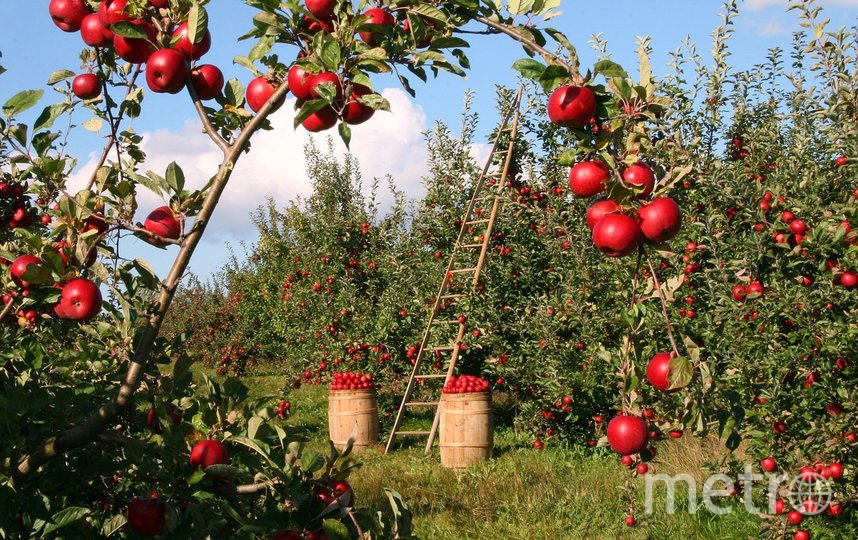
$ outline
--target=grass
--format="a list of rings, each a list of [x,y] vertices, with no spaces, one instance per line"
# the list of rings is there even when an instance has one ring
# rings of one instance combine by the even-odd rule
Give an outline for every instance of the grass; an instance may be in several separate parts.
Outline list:
[[[357,506],[371,512],[389,510],[384,488],[391,488],[401,493],[413,514],[415,534],[422,539],[442,540],[618,539],[743,539],[759,537],[760,521],[737,506],[735,511],[723,516],[711,514],[701,507],[699,512],[687,513],[684,500],[676,500],[679,511],[671,515],[666,513],[664,489],[656,490],[654,512],[648,515],[644,512],[644,481],[640,478],[629,481],[629,473],[611,452],[580,448],[556,448],[549,445],[543,451],[530,448],[528,439],[516,435],[509,426],[497,425],[495,432],[495,458],[459,472],[441,468],[437,449],[428,457],[423,455],[423,442],[416,440],[385,456],[381,446],[361,453],[358,458],[364,465],[349,478],[355,492]],[[651,466],[653,472],[670,473],[685,472],[702,479],[704,462],[710,461],[722,451],[716,443],[685,438],[664,442]],[[293,405],[290,423],[307,429],[312,438],[309,447],[323,452],[327,450],[327,389],[306,386],[289,394]],[[245,379],[255,395],[274,393],[284,386],[282,377],[258,376]],[[631,528],[623,523],[629,509],[626,487],[628,483],[638,502],[638,526]]]

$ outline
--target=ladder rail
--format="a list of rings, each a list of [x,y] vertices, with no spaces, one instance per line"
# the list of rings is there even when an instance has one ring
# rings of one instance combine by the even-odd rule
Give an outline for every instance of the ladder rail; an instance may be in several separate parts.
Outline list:
[[[392,448],[398,434],[412,433],[400,430],[407,409],[424,361],[427,347],[431,339],[433,328],[436,324],[436,319],[444,308],[445,300],[457,300],[467,294],[448,294],[454,275],[465,272],[456,268],[457,254],[463,247],[468,228],[476,222],[486,223],[486,229],[481,244],[473,244],[470,248],[480,247],[477,265],[469,270],[474,272],[471,282],[472,289],[477,283],[487,255],[494,223],[497,217],[502,192],[511,161],[518,125],[520,100],[523,93],[523,86],[520,86],[514,99],[505,114],[488,158],[471,196],[439,288],[416,355],[409,379],[384,451],[387,454]],[[493,159],[504,142],[501,134],[508,129],[510,133],[502,168],[496,184],[488,196],[481,196],[493,164]],[[466,328],[466,322],[459,322],[456,338],[452,344],[452,349],[443,383],[445,386],[454,374]],[[424,453],[430,453],[437,433],[440,419],[440,398]],[[492,198],[492,207],[488,218],[474,219],[474,214],[478,203]],[[439,324],[450,324],[450,321],[440,321]]]

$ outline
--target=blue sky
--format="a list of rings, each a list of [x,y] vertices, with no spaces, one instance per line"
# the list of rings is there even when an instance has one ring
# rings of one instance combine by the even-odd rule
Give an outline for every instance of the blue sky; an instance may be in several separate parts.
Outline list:
[[[373,82],[393,104],[393,114],[379,114],[365,125],[355,128],[352,149],[363,165],[365,177],[393,175],[398,187],[414,198],[421,194],[420,178],[425,157],[420,133],[438,119],[456,127],[465,89],[475,90],[475,107],[482,119],[479,133],[490,132],[496,121],[493,105],[495,83],[515,85],[515,75],[509,66],[524,55],[520,46],[501,36],[473,36],[469,55],[473,68],[464,80],[445,74],[425,85],[416,80],[417,99],[409,99],[392,78],[379,78]],[[653,66],[656,75],[666,73],[667,53],[676,48],[687,35],[696,42],[698,51],[706,58],[711,47],[710,33],[719,22],[720,0],[611,0],[604,2],[564,0],[563,13],[548,24],[563,31],[578,48],[583,66],[592,65],[596,55],[586,43],[597,33],[607,40],[614,59],[632,71],[636,65],[635,37],[650,35],[654,51]],[[276,132],[264,134],[240,164],[215,218],[216,222],[191,264],[194,271],[207,276],[225,261],[228,253],[224,245],[254,238],[247,214],[269,194],[283,205],[295,196],[308,194],[301,151],[309,136],[291,129],[291,112],[287,106],[273,118]],[[0,38],[1,64],[9,70],[0,79],[0,103],[23,88],[41,88],[54,69],[81,70],[79,53],[83,45],[77,34],[67,34],[56,29],[47,13],[47,1],[5,0],[7,17]],[[190,178],[198,177],[200,183],[216,169],[217,150],[201,136],[187,97],[153,94],[144,101],[144,116],[133,124],[134,129],[148,135],[146,167],[162,172],[169,161],[177,160]],[[795,14],[786,12],[787,0],[746,0],[731,43],[732,63],[741,69],[762,61],[771,46],[789,47],[790,34],[798,28]],[[237,0],[215,0],[209,5],[210,27],[215,41],[204,61],[220,65],[227,77],[236,77],[245,83],[252,77],[245,69],[232,64],[232,56],[246,52],[250,42],[236,43],[236,38],[249,28],[252,11]],[[71,147],[81,160],[73,181],[85,177],[105,134],[92,134],[80,129],[74,132]],[[833,27],[854,26],[858,20],[858,0],[820,0]],[[131,242],[131,252],[151,260],[160,273],[165,273],[171,257],[143,243]],[[141,198],[141,210],[161,204],[156,198]],[[52,103],[49,89],[44,104]]]

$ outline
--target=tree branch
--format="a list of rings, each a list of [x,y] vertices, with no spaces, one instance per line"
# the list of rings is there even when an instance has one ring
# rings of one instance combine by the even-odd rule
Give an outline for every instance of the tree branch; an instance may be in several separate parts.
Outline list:
[[[475,20],[510,37],[524,45],[531,52],[540,54],[547,62],[560,65],[566,69],[574,80],[577,85],[583,83],[583,78],[576,67],[541,46],[533,40],[525,36],[506,25],[502,24],[487,17],[481,16],[476,16]]]
[[[646,255],[646,259],[650,273],[653,279],[655,288],[658,293],[661,305],[663,316],[665,320],[667,333],[670,342],[674,353],[677,357],[681,356],[674,338],[667,310],[665,298],[651,261],[649,255]]]
[[[272,111],[274,103],[288,92],[288,85],[284,82],[277,90],[254,118],[246,125],[226,154],[193,226],[185,238],[161,290],[152,313],[143,328],[124,380],[113,402],[102,405],[82,423],[42,442],[33,450],[21,458],[12,472],[13,484],[23,483],[40,467],[55,457],[92,442],[107,429],[120,412],[131,404],[151,354],[154,343],[179,283],[201,238],[237,163],[250,139]]]

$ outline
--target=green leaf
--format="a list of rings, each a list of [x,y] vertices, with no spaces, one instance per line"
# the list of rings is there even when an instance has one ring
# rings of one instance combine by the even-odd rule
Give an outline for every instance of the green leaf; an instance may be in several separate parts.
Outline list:
[[[126,21],[119,21],[111,26],[110,29],[114,34],[127,38],[138,39],[148,39],[146,32],[139,26]]]
[[[531,12],[533,8],[534,4],[534,0],[509,0],[508,5],[508,9],[511,14],[516,15],[523,15]]]
[[[315,99],[306,101],[301,108],[295,118],[294,123],[295,128],[303,122],[307,118],[314,113],[329,105],[327,101],[323,99]],[[318,88],[325,86],[325,84],[321,84]]]
[[[242,445],[255,451],[267,461],[276,472],[282,473],[280,467],[273,462],[270,456],[270,450],[267,445],[251,438],[245,437],[238,436],[230,438],[230,441]]]
[[[231,105],[236,108],[240,107],[244,104],[245,94],[244,88],[241,82],[235,78],[231,78],[225,86],[224,94],[227,104]]]
[[[43,530],[43,537],[61,528],[79,521],[91,513],[89,509],[81,507],[67,507],[52,516],[52,522]]]
[[[410,8],[409,12],[419,14],[422,18],[445,24],[448,19],[444,12],[436,8],[426,4],[416,4]]]
[[[76,76],[76,73],[70,70],[58,70],[52,73],[47,81],[47,85],[53,85],[59,82]]]
[[[342,53],[338,42],[329,35],[323,32],[319,32],[316,36],[324,36],[323,39],[320,39],[316,51],[322,63],[322,65],[331,70],[336,70],[340,65],[342,58]]]
[[[160,281],[154,270],[149,266],[148,262],[142,259],[134,259],[133,266],[138,273],[142,282],[148,287],[156,290],[160,282]]]
[[[549,92],[555,89],[559,86],[568,82],[571,76],[565,67],[553,64],[549,64],[545,69],[539,79],[539,82],[545,91]]]
[[[669,381],[670,383],[669,390],[678,390],[689,385],[693,377],[693,366],[687,358],[683,357],[670,358],[669,375]]]
[[[338,128],[339,134],[345,145],[348,150],[351,138],[351,130],[349,126],[346,122],[340,122]]]
[[[187,354],[181,354],[173,366],[173,380],[178,382],[187,374],[194,363],[194,356]]]
[[[601,60],[594,65],[594,74],[601,74],[607,78],[619,77],[624,79],[629,77],[628,73],[618,64],[609,60]]]
[[[208,15],[206,10],[195,0],[195,1],[189,13],[188,22],[188,39],[194,44],[199,44],[202,40],[204,38],[208,22]]]
[[[255,439],[259,428],[264,422],[263,418],[257,416],[253,416],[248,420],[247,429],[247,434],[250,439]]]
[[[102,528],[101,532],[103,537],[108,537],[112,535],[121,529],[127,522],[127,520],[125,516],[121,514],[118,514],[113,516],[111,519],[104,522]]]
[[[83,127],[89,131],[95,132],[99,132],[103,125],[102,119],[94,117],[89,120],[83,123]]]
[[[71,108],[70,104],[64,102],[60,103],[57,103],[45,108],[35,122],[33,128],[34,132],[50,128],[58,117]]]
[[[185,182],[185,177],[183,171],[175,161],[173,161],[168,166],[166,170],[165,177],[168,186],[169,186],[177,193],[181,192],[184,188]]]
[[[524,59],[519,59],[513,63],[512,68],[520,73],[524,78],[532,80],[539,80],[544,72],[547,66],[535,59],[526,58]]]
[[[336,520],[330,519],[323,520],[323,528],[327,537],[331,540],[350,540],[351,536],[346,526],[342,523]]]
[[[306,451],[301,457],[301,467],[305,472],[310,473],[317,471],[323,468],[325,464],[324,457],[319,453],[315,451]]]
[[[44,94],[44,90],[26,90],[18,93],[8,100],[3,106],[3,110],[6,117],[10,118],[15,115],[25,111],[36,105]]]

